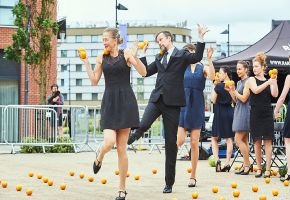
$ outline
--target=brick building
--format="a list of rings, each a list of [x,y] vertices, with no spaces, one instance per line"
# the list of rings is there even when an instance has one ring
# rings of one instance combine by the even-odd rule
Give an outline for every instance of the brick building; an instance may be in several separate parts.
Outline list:
[[[18,0],[10,0],[6,1],[0,1],[0,105],[15,104],[24,104],[25,90],[25,62],[17,63],[3,59],[4,48],[5,48],[12,43],[12,35],[16,28],[13,24],[14,17],[13,19],[12,9],[15,4]],[[28,104],[39,104],[40,100],[39,89],[38,85],[35,81],[33,77],[38,75],[33,74],[31,69],[28,66]],[[50,85],[56,82],[57,71],[56,64],[56,56],[57,40],[55,37],[52,42],[52,49],[51,66],[48,72],[47,93],[50,93]],[[56,20],[56,5],[53,9],[54,17]],[[41,4],[39,0],[39,4],[38,7],[40,8]]]

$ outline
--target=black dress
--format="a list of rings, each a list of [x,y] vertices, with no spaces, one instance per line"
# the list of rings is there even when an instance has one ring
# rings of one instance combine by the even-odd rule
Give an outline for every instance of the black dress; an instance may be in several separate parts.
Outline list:
[[[256,140],[271,140],[273,139],[274,131],[274,123],[273,114],[271,106],[271,97],[272,99],[270,87],[269,85],[268,87],[258,94],[254,94],[251,90],[250,99],[250,104],[251,108],[250,115],[250,133],[253,139]],[[262,81],[255,78],[257,86],[258,86],[262,84],[267,81]]]
[[[212,135],[213,137],[226,138],[230,138],[234,137],[234,133],[232,130],[232,125],[233,119],[234,109],[231,104],[232,103],[232,99],[228,91],[225,90],[225,83],[218,83],[215,87],[215,89],[214,89],[217,94],[216,104],[214,104],[214,116],[212,128]]]
[[[102,64],[105,81],[105,90],[102,101],[101,108],[101,122],[100,120],[101,129],[113,129],[113,130],[126,128],[130,128],[134,129],[139,127],[139,115],[137,102],[134,93],[130,84],[130,67],[128,66],[124,57],[124,51],[120,50],[117,57],[113,57],[109,55],[104,55]]]
[[[290,138],[290,106],[289,108],[290,104],[290,90],[288,93],[288,98],[289,98],[287,110],[286,117],[284,124],[284,128],[283,133],[284,131],[284,137],[286,138]]]

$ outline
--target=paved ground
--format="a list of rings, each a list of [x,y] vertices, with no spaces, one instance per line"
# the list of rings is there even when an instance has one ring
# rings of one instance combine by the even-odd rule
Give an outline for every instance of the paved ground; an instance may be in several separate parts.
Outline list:
[[[99,174],[95,176],[95,181],[91,183],[87,181],[87,176],[93,175],[92,170],[92,164],[95,154],[90,152],[89,153],[67,154],[0,154],[0,179],[8,182],[8,187],[5,189],[0,186],[0,199],[54,199],[83,200],[81,199],[113,200],[116,194],[118,183],[118,177],[113,172],[117,167],[117,155],[114,149],[106,157],[101,170]],[[172,194],[162,194],[162,190],[164,186],[164,151],[161,155],[156,151],[151,155],[146,151],[135,153],[129,150],[129,168],[130,176],[127,183],[128,200],[171,200],[175,197],[178,200],[187,200],[191,199],[191,192],[196,191],[200,194],[198,199],[207,200],[216,200],[221,196],[228,200],[233,199],[232,192],[231,183],[236,182],[241,193],[239,199],[244,200],[252,200],[259,199],[259,194],[266,194],[268,199],[281,199],[285,200],[290,199],[290,186],[284,187],[277,177],[272,178],[270,184],[266,184],[263,178],[256,179],[253,174],[246,176],[241,176],[235,175],[233,169],[228,173],[215,173],[214,168],[209,167],[207,161],[199,161],[198,168],[198,178],[197,187],[192,189],[187,187],[189,176],[187,169],[191,164],[187,161],[177,161],[177,169],[176,182],[174,186]],[[27,175],[29,171],[33,171],[35,174],[40,173],[44,176],[48,177],[54,181],[54,185],[51,188],[35,177],[31,178]],[[280,193],[278,198],[273,198],[271,193],[272,189],[278,189]],[[219,190],[218,194],[213,194],[210,189],[215,185],[219,186]],[[259,189],[258,193],[254,193],[250,190],[252,185],[258,185]],[[67,187],[66,191],[61,191],[58,186],[62,183],[66,183]],[[24,189],[20,192],[16,192],[15,187],[16,184],[21,184]],[[27,198],[25,191],[29,188],[33,190],[33,195]],[[99,180],[104,177],[108,179],[108,183],[103,186]],[[83,171],[86,176],[84,179],[79,179],[78,174]],[[74,170],[76,174],[73,178],[69,176],[69,170]],[[152,168],[158,168],[158,173],[154,176],[151,171]],[[140,181],[135,181],[133,175],[140,175]]]

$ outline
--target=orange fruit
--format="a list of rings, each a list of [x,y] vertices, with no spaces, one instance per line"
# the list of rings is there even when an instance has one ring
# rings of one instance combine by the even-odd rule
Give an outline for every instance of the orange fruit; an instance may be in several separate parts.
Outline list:
[[[78,49],[79,53],[81,51],[85,51],[85,48],[81,47],[79,48]]]
[[[34,173],[33,172],[29,172],[28,175],[29,177],[33,177],[34,175]]]
[[[254,166],[253,169],[254,172],[257,172],[258,169],[257,166]]]
[[[273,171],[272,172],[273,176],[277,176],[278,172],[275,170]],[[280,112],[279,114],[281,115]]]
[[[49,185],[47,186],[52,186],[53,185],[53,181],[52,180],[48,180],[47,184]]]
[[[115,175],[119,175],[119,170],[117,169],[114,171]]]
[[[138,44],[138,48],[143,49],[145,45],[145,43],[143,42],[139,42]]]
[[[39,173],[37,176],[37,179],[42,179],[42,174]]]
[[[259,198],[259,200],[267,200],[267,199],[266,195],[260,195]]]
[[[159,54],[162,55],[164,54],[164,52],[161,48]]]
[[[140,176],[139,175],[135,175],[134,178],[135,180],[139,180],[140,178]]]
[[[22,190],[22,186],[20,185],[16,185],[16,191],[21,191]]]
[[[231,187],[233,188],[237,188],[237,183],[233,182],[232,184],[231,182]]]
[[[102,178],[101,181],[102,184],[106,184],[107,183],[107,179],[106,178]]]
[[[84,59],[88,56],[86,56],[86,52],[84,51],[79,51],[79,57],[83,59]]]
[[[269,77],[271,77],[271,79],[276,79],[277,75],[275,74],[273,74]]]
[[[218,83],[217,79],[216,81],[215,79],[214,84],[217,85]]]
[[[70,176],[74,176],[75,172],[72,170],[69,172]]]
[[[265,183],[268,184],[270,183],[271,179],[269,178],[265,178]]]
[[[192,168],[187,168],[187,172],[190,173],[192,172]]]
[[[219,72],[216,72],[215,75],[218,76],[219,76]]]
[[[274,68],[272,71],[272,75],[273,74],[277,75],[278,74],[278,70]]]
[[[144,44],[147,45],[149,44],[149,41],[147,40],[143,40]]]
[[[222,196],[217,199],[219,200],[224,200],[226,199]]]
[[[229,87],[229,81],[225,81],[225,87]]]
[[[279,192],[277,189],[273,189],[272,192],[273,197],[274,196],[278,196]]]
[[[44,183],[47,183],[48,182],[48,178],[47,177],[43,177],[43,179],[42,179]]]
[[[253,187],[252,185],[252,190],[253,192],[257,192],[258,190],[258,186],[254,185]]]
[[[31,196],[32,194],[32,190],[31,189],[27,189],[26,192],[27,196]]]
[[[104,49],[103,53],[104,55],[108,55],[110,52],[106,49]]]
[[[61,185],[60,183],[60,188],[61,190],[65,190],[66,188],[66,184],[62,183]]]
[[[130,173],[128,172],[127,171],[126,177],[130,177]]]
[[[198,193],[196,192],[192,192],[192,199],[197,199],[198,197]]]
[[[94,177],[90,176],[89,175],[88,180],[89,182],[93,182],[94,181]]]
[[[8,184],[7,181],[1,181],[1,184],[3,188],[7,188]]]
[[[273,73],[273,70],[270,70],[269,73],[268,71],[270,78]]]
[[[233,196],[237,198],[238,197],[240,196],[240,191],[238,190],[234,190],[233,192]]]
[[[157,173],[157,169],[153,168],[155,169],[152,169],[152,173],[155,174]]]
[[[79,175],[80,178],[83,179],[85,175],[82,171]]]
[[[213,194],[214,193],[218,193],[218,187],[217,186],[213,186],[212,189]]]
[[[287,180],[286,179],[283,183],[284,186],[289,186],[289,181]]]
[[[229,86],[234,86],[235,84],[235,83],[232,79],[229,84],[231,85]]]

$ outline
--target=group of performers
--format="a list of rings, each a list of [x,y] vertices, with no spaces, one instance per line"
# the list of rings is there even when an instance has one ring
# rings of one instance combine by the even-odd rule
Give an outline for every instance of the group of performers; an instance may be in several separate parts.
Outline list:
[[[103,73],[105,80],[105,89],[101,106],[101,128],[104,134],[104,141],[93,163],[93,170],[96,175],[101,168],[104,157],[116,144],[118,157],[119,176],[120,178],[118,195],[115,200],[124,200],[127,194],[126,189],[126,177],[128,169],[127,144],[131,144],[140,138],[161,114],[163,119],[165,140],[165,186],[162,193],[171,193],[175,180],[176,162],[178,147],[184,143],[186,136],[186,132],[190,132],[191,159],[192,169],[188,187],[193,187],[197,185],[196,171],[199,154],[198,144],[201,130],[205,121],[203,92],[206,79],[215,80],[215,69],[212,62],[213,48],[207,48],[207,57],[209,66],[204,66],[201,62],[205,47],[204,36],[209,31],[207,27],[198,25],[198,41],[196,45],[189,44],[178,50],[173,44],[174,36],[168,31],[161,31],[157,33],[155,39],[161,50],[152,63],[148,64],[146,58],[147,42],[138,56],[138,42],[130,49],[119,50],[119,46],[123,41],[117,28],[106,28],[103,32],[103,42],[106,52],[97,56],[95,67],[93,71],[87,58],[81,58],[85,65],[89,77],[93,85],[97,85]],[[249,151],[248,136],[250,131],[254,141],[256,160],[258,169],[255,177],[262,177],[261,157],[261,150],[262,140],[265,147],[266,159],[266,170],[264,176],[269,178],[272,152],[272,141],[274,130],[273,113],[271,107],[271,97],[278,97],[277,78],[266,79],[263,75],[266,68],[266,57],[264,53],[258,53],[252,62],[254,77],[248,77],[249,65],[245,60],[237,62],[237,73],[240,79],[236,86],[225,86],[225,82],[230,79],[231,73],[227,67],[221,67],[219,71],[219,83],[215,86],[212,96],[212,101],[214,105],[214,117],[212,133],[212,142],[213,154],[216,160],[216,172],[229,171],[230,159],[233,147],[233,143],[231,138],[235,137],[235,142],[239,147],[244,159],[243,166],[238,174],[247,175],[252,168],[249,159]],[[131,65],[143,77],[148,77],[157,73],[155,88],[152,92],[147,106],[140,122],[137,102],[130,83],[130,69]],[[227,148],[227,157],[223,167],[218,156],[218,138],[226,138]],[[285,99],[290,87],[290,76],[287,76],[283,91],[277,103],[275,113],[278,118],[278,112]],[[284,134],[288,160],[290,153],[290,141],[289,118],[287,113]],[[284,179],[290,180],[290,175],[286,175]],[[236,106],[232,107],[234,101]]]

